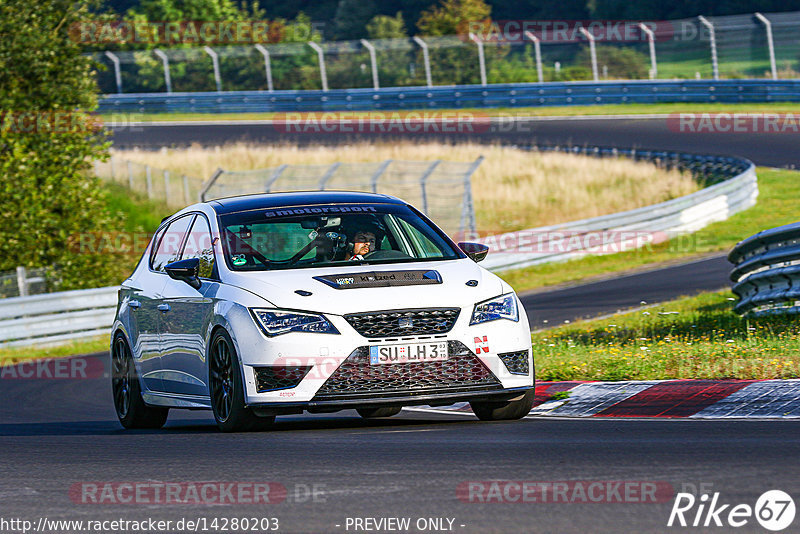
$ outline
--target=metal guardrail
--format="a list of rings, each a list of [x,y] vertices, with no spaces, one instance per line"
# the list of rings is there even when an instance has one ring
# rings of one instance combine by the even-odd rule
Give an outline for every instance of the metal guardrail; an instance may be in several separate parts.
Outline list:
[[[94,289],[69,291],[24,297],[15,297],[0,300],[0,346],[7,347],[53,344],[90,337],[108,334],[113,321],[116,308],[118,287],[105,287]]]
[[[740,298],[734,308],[735,312],[744,315],[795,314],[800,313],[800,238],[800,222],[762,231],[738,243],[729,254],[728,258],[735,266],[730,275],[733,284],[732,291]]]
[[[530,229],[477,239],[490,246],[491,251],[483,265],[494,272],[557,261],[563,261],[586,255],[607,254],[636,248],[665,241],[679,235],[697,231],[713,222],[726,219],[731,215],[754,205],[758,194],[757,178],[754,163],[742,158],[707,156],[659,151],[630,150],[596,147],[580,147],[530,146],[524,148],[609,157],[626,156],[639,161],[650,161],[664,167],[690,171],[696,178],[712,185],[688,195],[657,204],[623,212],[555,225]]]
[[[635,103],[708,102],[769,102],[800,101],[800,80],[742,80],[714,80],[521,83],[424,87],[398,87],[374,89],[255,91],[168,93],[149,93],[105,95],[99,101],[99,113],[190,113],[269,112],[407,110],[411,109],[520,107]]]

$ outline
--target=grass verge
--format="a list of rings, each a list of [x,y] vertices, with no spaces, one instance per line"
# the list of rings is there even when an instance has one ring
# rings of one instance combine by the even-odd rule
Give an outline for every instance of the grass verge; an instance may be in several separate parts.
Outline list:
[[[89,339],[51,347],[32,347],[0,348],[0,365],[11,365],[25,360],[47,358],[56,358],[84,354],[90,354],[109,350],[110,341],[108,336],[100,336]]]
[[[733,303],[727,291],[680,299],[642,310],[601,319],[572,324],[532,335],[538,380],[547,381],[572,380],[602,380],[606,381],[672,379],[780,379],[800,377],[800,332],[796,329],[796,317],[779,317],[743,319],[732,312]]]
[[[584,280],[594,277],[662,263],[689,259],[713,252],[728,251],[739,241],[762,230],[797,221],[796,199],[800,194],[800,172],[780,169],[758,168],[759,197],[756,205],[725,220],[712,224],[693,234],[678,237],[667,242],[630,251],[602,256],[589,256],[564,263],[548,264],[501,273],[502,277],[518,291],[523,291],[548,286]]]
[[[606,104],[571,106],[554,106],[507,108],[477,108],[437,109],[434,113],[448,113],[455,112],[504,117],[530,116],[551,117],[617,115],[640,115],[682,113],[713,113],[728,112],[751,113],[800,113],[800,103],[784,102],[763,103],[674,103],[642,104]],[[105,124],[115,124],[135,122],[219,121],[229,122],[233,121],[272,120],[283,117],[286,113],[266,112],[248,113],[151,113],[105,114],[100,116]],[[336,116],[353,118],[375,116],[380,113],[391,114],[396,111],[352,112],[335,112]],[[422,112],[427,110],[403,110],[396,113]],[[322,112],[312,112],[318,114]]]

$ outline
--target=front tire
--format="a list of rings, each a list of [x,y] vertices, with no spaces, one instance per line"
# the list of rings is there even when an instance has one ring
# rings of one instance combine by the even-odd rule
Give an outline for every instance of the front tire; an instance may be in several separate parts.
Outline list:
[[[127,429],[158,429],[164,425],[168,416],[168,408],[146,406],[142,398],[141,388],[132,354],[126,339],[122,333],[118,332],[115,337],[112,349],[112,390],[115,408],[118,418],[123,427]]]
[[[393,416],[399,414],[403,407],[396,407],[368,408],[360,408],[356,410],[361,417],[366,419],[379,418],[384,418]]]
[[[212,338],[211,347],[209,357],[209,385],[212,409],[218,428],[223,432],[241,432],[261,430],[271,426],[276,417],[259,417],[250,409],[245,406],[244,397],[244,383],[242,379],[239,360],[230,336],[224,330],[218,330]]]
[[[489,402],[471,401],[470,404],[472,410],[479,419],[483,421],[514,420],[520,419],[527,415],[531,410],[534,399],[535,391],[531,389],[523,395],[521,399],[501,403],[495,402]]]

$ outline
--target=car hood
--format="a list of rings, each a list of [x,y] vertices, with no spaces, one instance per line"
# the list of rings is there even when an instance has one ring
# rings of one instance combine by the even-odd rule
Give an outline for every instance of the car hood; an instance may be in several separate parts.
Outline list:
[[[468,259],[423,263],[344,266],[325,268],[282,270],[266,272],[230,272],[225,278],[225,282],[251,292],[265,299],[275,307],[340,315],[365,311],[430,307],[459,307],[470,310],[475,303],[510,291],[510,287],[498,277]],[[311,293],[304,296],[296,291]]]

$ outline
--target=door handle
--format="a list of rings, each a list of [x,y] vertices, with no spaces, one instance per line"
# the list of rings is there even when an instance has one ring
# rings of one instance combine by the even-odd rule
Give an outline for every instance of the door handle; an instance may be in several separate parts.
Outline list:
[[[131,300],[128,305],[133,309],[135,310],[139,308],[140,308],[141,305],[139,301],[137,300]]]
[[[162,312],[167,312],[171,309],[170,308],[169,304],[161,304],[157,306],[157,309]]]

